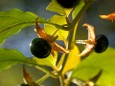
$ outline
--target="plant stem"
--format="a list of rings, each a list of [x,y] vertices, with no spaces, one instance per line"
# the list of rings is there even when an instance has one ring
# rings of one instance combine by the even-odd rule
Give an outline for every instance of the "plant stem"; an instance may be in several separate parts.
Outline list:
[[[37,68],[50,76],[54,78],[56,78],[56,76],[50,71],[45,68],[45,67],[35,63],[33,62],[27,61],[23,63],[29,64],[35,66],[37,67],[35,68]]]
[[[41,83],[46,80],[49,76],[49,74],[47,74],[41,77],[41,78],[36,81],[36,83],[40,84]]]
[[[74,42],[76,38],[77,26],[78,28],[79,21],[82,16],[90,5],[91,5],[92,1],[93,0],[91,0],[87,1],[87,2],[80,11],[74,19],[70,25],[69,28],[70,29],[68,39],[68,48],[70,51],[73,47],[75,43]],[[68,54],[66,54],[64,60],[62,64],[62,70],[61,68],[60,72],[61,74],[65,66],[66,62],[68,58]],[[63,78],[63,76],[61,77]],[[63,80],[63,81],[64,81],[65,80]],[[63,86],[64,86],[64,85],[63,84]]]
[[[60,75],[59,78],[60,82],[60,86],[64,86],[64,82],[65,84],[64,79],[62,75]]]

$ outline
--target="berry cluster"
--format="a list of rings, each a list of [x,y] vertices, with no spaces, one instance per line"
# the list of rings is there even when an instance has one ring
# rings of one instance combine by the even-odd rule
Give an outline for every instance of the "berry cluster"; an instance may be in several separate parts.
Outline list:
[[[45,58],[49,56],[51,53],[54,57],[54,51],[56,51],[64,53],[69,53],[69,50],[67,50],[56,43],[55,40],[59,37],[57,36],[55,37],[48,34],[38,25],[37,18],[36,20],[36,29],[37,35],[41,38],[35,38],[32,42],[30,48],[31,51],[34,56],[38,58]],[[83,50],[79,56],[86,56],[90,54],[90,52],[94,51],[93,50],[98,53],[100,53],[104,52],[107,48],[109,43],[107,38],[106,36],[101,34],[96,36],[95,33],[94,27],[88,24],[83,24],[83,26],[86,26],[88,31],[88,40],[81,40],[77,43],[86,44],[86,46],[84,50]],[[57,1],[62,7],[67,8],[72,8],[79,3],[80,0],[57,0]]]
[[[84,26],[87,26],[88,34],[88,39],[87,41],[81,40],[80,39],[79,43],[83,44],[84,41],[86,45],[86,47],[82,52],[80,55],[81,56],[86,56],[90,54],[90,51],[91,53],[94,49],[96,51],[94,52],[100,53],[104,52],[107,48],[109,44],[108,40],[106,36],[101,34],[96,36],[95,35],[94,27],[88,24],[84,24]],[[53,43],[51,42],[52,43],[48,42],[52,40],[48,39],[48,37],[44,38],[35,38],[32,42],[30,48],[31,51],[34,56],[38,58],[45,58],[49,56],[51,52],[53,47],[54,47],[54,50],[68,53],[67,50],[62,47],[58,45],[54,42]],[[52,55],[54,55],[53,52]]]

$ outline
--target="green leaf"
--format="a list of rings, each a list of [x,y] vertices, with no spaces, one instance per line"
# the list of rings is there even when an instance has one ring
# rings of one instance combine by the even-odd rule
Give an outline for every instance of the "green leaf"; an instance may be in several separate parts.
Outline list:
[[[77,16],[75,15],[79,15],[78,14],[81,10],[85,4],[84,0],[80,0],[79,4],[77,5],[72,13],[72,17],[73,19]]]
[[[0,48],[0,70],[6,69],[17,63],[21,63],[25,61],[26,59],[26,57],[16,50],[12,50]]]
[[[91,66],[87,66],[89,67],[85,66],[79,68],[79,65],[78,67],[73,73],[72,77],[77,77],[79,79],[84,81],[88,81],[89,80],[95,76],[99,73],[101,69],[97,67]],[[80,78],[83,77],[85,78]]]
[[[58,38],[58,40],[65,40],[66,39],[68,35],[68,31],[63,30],[57,27],[50,25],[45,25],[44,27],[46,32],[49,34],[53,34],[57,29],[59,29],[54,36],[58,36],[56,35],[60,36]],[[66,16],[53,15],[55,16],[52,16],[49,20],[50,22],[60,25],[67,24],[65,17]]]
[[[57,0],[52,0],[49,4],[47,8],[47,10],[59,13],[61,15],[67,15],[68,16],[72,10],[73,9],[66,9],[64,8],[55,1]]]
[[[0,48],[0,70],[9,69],[7,68],[13,67],[11,66],[18,64],[16,63],[26,64],[30,65],[37,66],[37,68],[38,68],[42,71],[48,74],[53,77],[53,75],[49,72],[51,71],[49,71],[44,67],[40,65],[36,62],[32,60],[31,61],[27,59],[29,58],[26,57],[18,51],[16,50],[6,49]],[[50,57],[48,58],[51,59],[53,62],[54,60],[54,59]],[[54,58],[56,59],[55,56]]]
[[[35,62],[35,64],[46,66],[51,66],[49,67],[55,68],[56,63],[58,55],[58,53],[57,52],[53,52],[55,53],[54,58],[51,54],[46,58],[42,59],[36,58],[38,57],[34,57],[30,59],[28,60],[30,60],[34,62]]]
[[[44,19],[39,17],[33,13],[31,12],[24,12],[18,9],[11,9],[13,10],[5,11],[0,11],[0,44],[2,44],[5,40],[6,38],[14,34],[18,34],[16,33],[20,32],[20,30],[28,26],[34,25],[36,18],[38,18],[38,22],[40,22],[45,23],[43,22],[48,23],[48,21],[44,20]]]
[[[102,73],[100,77],[96,83],[96,85],[103,86],[114,86],[115,84],[115,67],[114,69],[115,61],[115,49],[111,48],[108,48],[108,50],[102,53],[98,54],[94,52],[88,57],[82,61],[79,65],[75,70],[73,73],[72,77],[78,78],[82,80],[88,81],[90,78],[94,77],[97,72],[101,69],[102,71]]]

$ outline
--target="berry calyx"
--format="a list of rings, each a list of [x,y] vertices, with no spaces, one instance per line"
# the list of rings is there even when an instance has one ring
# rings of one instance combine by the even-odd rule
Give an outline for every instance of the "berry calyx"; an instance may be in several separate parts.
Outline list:
[[[78,4],[80,0],[57,0],[57,1],[62,7],[67,8],[72,8],[77,4]]]
[[[97,34],[96,39],[95,52],[100,53],[104,52],[108,47],[109,43],[107,37],[105,35],[101,34],[99,35],[98,36]]]
[[[30,47],[31,53],[38,58],[45,58],[50,55],[51,51],[51,45],[45,40],[41,38],[37,38],[33,39],[33,40]]]

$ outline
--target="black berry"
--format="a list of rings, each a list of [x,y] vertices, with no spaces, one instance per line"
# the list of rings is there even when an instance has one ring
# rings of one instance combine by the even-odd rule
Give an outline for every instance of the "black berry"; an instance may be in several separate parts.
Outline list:
[[[48,55],[49,57],[49,55],[51,51],[51,45],[45,40],[41,38],[35,38],[32,42],[30,47],[31,53],[35,56],[39,58],[46,58]]]
[[[104,35],[101,34],[96,36],[96,41],[95,52],[100,53],[105,51],[108,47],[109,43],[107,37]]]
[[[66,8],[72,8],[79,3],[80,0],[57,0],[58,3],[62,6]]]

